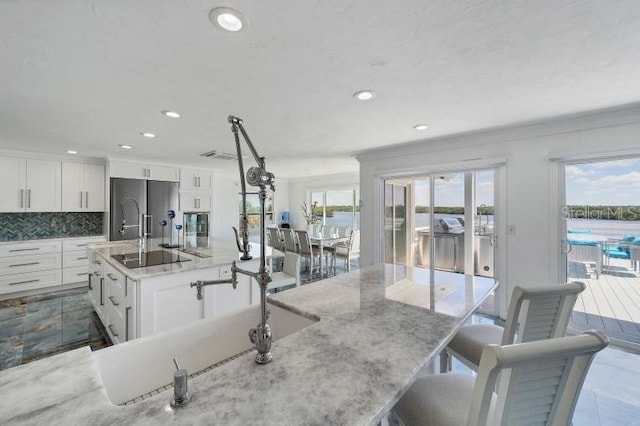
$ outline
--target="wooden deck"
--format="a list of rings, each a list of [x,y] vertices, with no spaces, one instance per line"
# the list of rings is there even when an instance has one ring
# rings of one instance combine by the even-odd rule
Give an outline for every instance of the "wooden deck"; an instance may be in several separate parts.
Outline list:
[[[576,302],[570,325],[571,329],[577,330],[598,329],[611,338],[633,343],[640,344],[640,273],[634,272],[631,268],[629,260],[611,259],[609,267],[604,266],[603,273],[596,278],[594,265],[575,262],[570,262],[569,269],[569,281],[576,280],[583,282],[588,286]]]

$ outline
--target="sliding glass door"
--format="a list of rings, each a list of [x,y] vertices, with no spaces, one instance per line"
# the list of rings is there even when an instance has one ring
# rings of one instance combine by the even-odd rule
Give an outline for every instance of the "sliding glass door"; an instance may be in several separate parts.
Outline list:
[[[385,262],[414,267],[489,277],[495,277],[496,241],[495,201],[496,185],[496,169],[438,173],[385,180],[384,193],[384,246]],[[491,301],[484,310],[493,314],[493,306]]]

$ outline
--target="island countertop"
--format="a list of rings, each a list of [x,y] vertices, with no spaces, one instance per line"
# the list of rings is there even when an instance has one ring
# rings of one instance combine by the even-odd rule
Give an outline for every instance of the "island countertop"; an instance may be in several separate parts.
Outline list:
[[[274,342],[272,348],[274,360],[269,364],[257,365],[251,352],[190,380],[190,391],[193,397],[189,405],[179,409],[171,409],[168,402],[172,395],[170,390],[129,406],[115,406],[110,403],[91,353],[87,347],[0,372],[0,415],[4,421],[34,424],[275,424],[335,424],[354,425],[377,424],[411,384],[420,368],[433,360],[461,324],[497,285],[493,279],[393,265],[375,265],[349,273],[270,296],[270,303],[320,320],[304,329]]]
[[[188,260],[187,261],[143,267],[129,268],[116,260],[111,256],[126,254],[133,257],[138,253],[137,240],[114,241],[89,245],[89,249],[93,250],[100,255],[117,270],[135,280],[205,268],[224,265],[229,265],[235,260],[239,259],[240,254],[234,241],[210,239],[208,247],[188,247],[184,249],[167,249],[159,246],[161,239],[148,239],[146,249],[148,251],[161,250],[178,255]],[[259,245],[252,243],[250,253],[256,260],[260,257]],[[267,256],[271,253],[270,247],[267,247]]]

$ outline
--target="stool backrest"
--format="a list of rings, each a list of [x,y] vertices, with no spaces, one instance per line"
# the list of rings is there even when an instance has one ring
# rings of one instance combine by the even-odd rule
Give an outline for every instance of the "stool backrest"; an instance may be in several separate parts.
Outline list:
[[[525,288],[518,286],[514,288],[502,340],[503,345],[550,339],[565,336],[570,316],[578,296],[587,287],[581,282],[571,282],[573,283],[537,286]]]
[[[588,370],[596,353],[608,345],[608,339],[599,332],[592,330],[581,335],[505,346],[488,345],[484,348],[472,396],[467,426],[531,424],[554,425],[570,425],[578,397]]]

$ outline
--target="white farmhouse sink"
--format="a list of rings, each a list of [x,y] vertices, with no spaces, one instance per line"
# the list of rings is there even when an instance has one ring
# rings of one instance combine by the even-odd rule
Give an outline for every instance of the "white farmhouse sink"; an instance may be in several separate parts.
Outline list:
[[[260,305],[254,305],[216,319],[203,320],[151,336],[135,340],[100,350],[93,353],[107,393],[112,403],[118,405],[171,383],[175,369],[172,359],[176,356],[181,368],[187,369],[189,374],[195,373],[243,352],[253,347],[248,336],[249,329],[256,326],[260,321]],[[314,323],[315,321],[270,304],[271,314],[269,322],[272,328],[274,340],[284,337]]]

